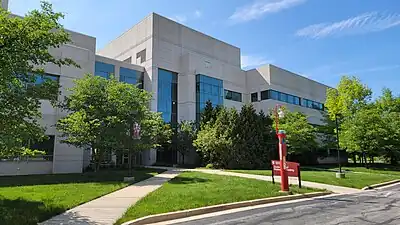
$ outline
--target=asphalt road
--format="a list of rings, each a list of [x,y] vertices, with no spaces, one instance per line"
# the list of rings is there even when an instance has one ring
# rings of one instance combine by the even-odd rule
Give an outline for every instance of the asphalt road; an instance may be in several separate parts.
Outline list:
[[[181,225],[263,225],[305,225],[303,224],[343,225],[400,225],[400,184],[386,189],[361,192],[356,194],[332,196],[300,202],[271,206],[211,217],[180,223],[174,223]]]

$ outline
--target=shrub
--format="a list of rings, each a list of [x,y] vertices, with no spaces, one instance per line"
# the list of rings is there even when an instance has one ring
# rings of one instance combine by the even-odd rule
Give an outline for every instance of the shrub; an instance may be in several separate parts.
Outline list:
[[[214,165],[210,163],[206,165],[206,168],[209,169],[214,169]]]

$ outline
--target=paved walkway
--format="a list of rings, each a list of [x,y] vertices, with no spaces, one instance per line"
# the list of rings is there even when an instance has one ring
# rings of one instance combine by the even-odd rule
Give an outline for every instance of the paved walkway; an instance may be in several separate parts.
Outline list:
[[[325,189],[329,191],[331,191],[335,193],[351,193],[360,192],[360,190],[358,189],[344,187],[338,186],[319,183],[306,181],[302,181],[302,185],[306,187],[316,188],[321,189]],[[219,170],[203,169],[194,169],[191,171],[195,171],[212,174],[225,175],[241,177],[255,179],[259,180],[272,181],[272,177],[270,176],[259,175],[231,172]],[[298,178],[290,177],[289,179],[289,183],[292,184],[298,184]],[[280,176],[275,176],[275,182],[280,182]]]
[[[104,196],[71,209],[40,224],[45,225],[112,225],[122,216],[129,207],[148,194],[162,186],[166,182],[178,175],[179,175],[180,171],[169,168],[169,170],[165,172],[143,181],[134,184]]]

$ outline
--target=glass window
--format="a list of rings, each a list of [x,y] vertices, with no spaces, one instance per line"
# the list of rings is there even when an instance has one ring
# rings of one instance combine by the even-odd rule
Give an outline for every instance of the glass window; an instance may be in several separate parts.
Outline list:
[[[225,99],[227,99],[235,101],[242,102],[242,94],[240,93],[228,90],[225,90]]]
[[[228,90],[226,90],[224,91],[225,95],[225,99],[227,99],[231,100],[232,98],[232,92]]]
[[[164,121],[173,125],[177,123],[177,117],[176,113],[177,109],[177,84],[176,82],[177,78],[177,74],[172,72],[160,69],[158,71],[158,80],[157,107],[157,111],[162,113],[162,117]]]
[[[223,81],[215,78],[209,77],[201,74],[197,74],[199,75],[196,75],[196,103],[197,119],[201,118],[200,117],[200,114],[204,108],[207,101],[210,100],[213,106],[222,105],[223,103],[223,99],[226,98],[232,99],[232,93],[228,93],[228,89],[224,91],[223,86]]]
[[[303,98],[301,100],[301,106],[307,107],[307,100]]]
[[[307,107],[309,108],[313,108],[313,102],[311,100],[307,100]]]
[[[100,76],[104,78],[109,79],[112,74],[115,74],[115,66],[110,64],[105,63],[96,61],[95,64],[95,74],[96,76]]]
[[[291,104],[296,104],[294,103],[295,99],[294,101],[295,97],[291,95],[287,95],[287,102]]]
[[[268,96],[268,92],[270,91],[266,90],[265,91],[261,91],[261,100],[265,100],[269,98]]]
[[[45,156],[44,159],[52,161],[54,150],[55,136],[53,135],[48,135],[48,139],[46,140],[42,140],[42,141],[31,144],[30,148],[34,150],[38,150],[43,151],[45,152]]]
[[[287,94],[279,92],[278,95],[279,93],[279,101],[286,102],[287,102]]]
[[[256,93],[251,93],[251,102],[257,102],[258,100],[258,92],[254,92]]]
[[[140,88],[143,88],[143,73],[138,71],[122,67],[120,69],[120,81],[123,82],[131,84],[138,84],[139,89]]]
[[[270,89],[270,93],[269,97],[270,99],[279,100],[279,93],[277,91],[271,90]]]
[[[299,105],[300,105],[300,98],[298,97],[294,97],[294,104]]]
[[[58,82],[59,82],[59,76],[47,74],[42,74],[44,75],[35,75],[35,85],[38,85],[43,83],[47,80],[52,80]]]

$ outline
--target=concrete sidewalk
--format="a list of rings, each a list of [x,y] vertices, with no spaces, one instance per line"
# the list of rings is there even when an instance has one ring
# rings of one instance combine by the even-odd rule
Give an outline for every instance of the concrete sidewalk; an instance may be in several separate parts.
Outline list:
[[[205,173],[222,175],[235,176],[239,177],[255,179],[259,180],[272,181],[272,177],[270,176],[259,175],[231,172],[219,170],[205,169],[193,169],[190,171],[196,171]],[[354,193],[362,191],[358,189],[357,189],[338,186],[325,184],[306,181],[302,181],[302,185],[306,187],[314,188],[323,189],[336,193]],[[289,179],[289,183],[292,184],[297,185],[298,183],[298,178],[290,177]],[[275,176],[275,182],[280,182],[280,176]]]
[[[146,180],[139,182],[99,198],[71,209],[44,222],[39,224],[43,225],[112,225],[122,216],[129,207],[148,194],[162,186],[162,184],[179,175],[180,171],[169,168],[168,171],[164,172]]]

